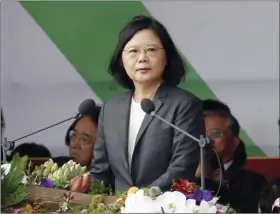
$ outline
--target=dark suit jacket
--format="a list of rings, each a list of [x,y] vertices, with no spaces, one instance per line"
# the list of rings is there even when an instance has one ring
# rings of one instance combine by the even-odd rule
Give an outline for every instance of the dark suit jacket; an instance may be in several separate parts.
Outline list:
[[[132,159],[131,173],[128,162],[128,129],[132,92],[128,92],[123,95],[114,98],[104,103],[99,117],[98,136],[95,144],[93,165],[90,171],[94,179],[100,179],[114,186],[116,190],[125,191],[132,186],[142,187],[153,186],[159,186],[163,191],[171,188],[172,180],[186,177],[193,180],[199,160],[199,144],[156,118],[146,115],[143,121],[137,136],[134,152]],[[200,100],[189,92],[176,87],[172,87],[162,84],[155,95],[153,100],[155,104],[155,113],[198,138],[205,133],[205,127],[202,109],[202,104]]]
[[[57,163],[58,167],[61,167],[62,166],[70,160],[71,160],[71,158],[67,156],[60,156],[52,158],[53,162],[56,163]]]
[[[228,180],[229,186],[229,193],[228,197],[231,204],[233,208],[239,212],[246,213],[258,213],[258,203],[260,196],[262,190],[266,184],[266,180],[265,177],[255,172],[246,170],[238,167],[232,164],[229,169],[225,171],[225,180]]]

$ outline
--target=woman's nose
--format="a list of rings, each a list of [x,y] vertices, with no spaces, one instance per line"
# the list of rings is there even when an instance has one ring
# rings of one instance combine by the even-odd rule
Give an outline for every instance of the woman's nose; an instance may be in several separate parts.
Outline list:
[[[140,53],[138,60],[139,62],[143,63],[144,62],[148,62],[148,57],[146,51],[142,50]]]

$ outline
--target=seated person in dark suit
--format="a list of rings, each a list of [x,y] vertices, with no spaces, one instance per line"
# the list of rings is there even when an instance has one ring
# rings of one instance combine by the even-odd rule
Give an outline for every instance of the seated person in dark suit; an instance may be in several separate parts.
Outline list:
[[[242,147],[238,147],[240,142],[239,135],[240,127],[238,122],[234,116],[227,111],[223,109],[208,108],[208,110],[204,105],[204,112],[206,127],[206,135],[214,140],[213,147],[218,154],[222,158],[225,170],[224,179],[227,180],[231,190],[231,194],[229,195],[232,207],[240,212],[257,212],[257,203],[260,197],[261,189],[265,186],[266,182],[265,177],[255,172],[250,171],[242,169],[240,166],[244,164],[244,151],[242,152]],[[235,159],[235,155],[239,155],[238,159],[234,160]],[[236,151],[237,147],[239,149],[238,154]]]
[[[69,146],[69,157],[63,156],[53,158],[53,161],[57,163],[59,167],[65,163],[71,159],[76,162],[81,164],[83,166],[87,166],[88,168],[91,166],[93,157],[93,151],[95,140],[97,134],[98,120],[101,107],[97,106],[93,110],[91,114],[87,115],[83,115],[74,121],[71,125],[67,131],[65,141],[66,145]]]
[[[43,145],[37,144],[33,142],[31,143],[24,143],[19,145],[12,151],[10,156],[8,157],[8,161],[11,161],[13,157],[18,152],[21,157],[26,155],[29,158],[50,158],[51,156],[51,154],[49,150]]]
[[[280,213],[280,179],[276,179],[268,183],[263,190],[259,201],[259,208],[258,212],[261,213]]]

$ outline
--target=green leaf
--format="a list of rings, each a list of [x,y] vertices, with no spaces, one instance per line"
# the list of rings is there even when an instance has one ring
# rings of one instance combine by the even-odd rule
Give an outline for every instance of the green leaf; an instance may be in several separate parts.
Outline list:
[[[112,188],[108,186],[105,185],[103,181],[97,180],[93,180],[95,181],[91,181],[91,185],[90,186],[88,195],[89,194],[95,195],[100,194],[106,194],[111,195],[112,193]]]
[[[28,198],[28,191],[26,186],[22,184],[22,185],[18,187],[15,191],[10,194],[6,195],[3,199],[2,201],[1,199],[2,207],[7,207],[18,204],[24,200]]]
[[[11,166],[8,174],[7,175],[3,175],[3,177],[1,181],[1,208],[17,204],[25,200],[28,196],[28,192],[26,186],[22,183],[22,179],[23,179],[25,175],[25,171],[27,163],[28,157],[26,156],[22,157],[21,158],[17,152],[13,157],[12,161],[10,162]],[[2,169],[1,172],[3,172]]]
[[[60,180],[54,180],[53,183],[54,181],[55,188],[60,189],[67,189],[69,187],[70,183],[70,181]]]

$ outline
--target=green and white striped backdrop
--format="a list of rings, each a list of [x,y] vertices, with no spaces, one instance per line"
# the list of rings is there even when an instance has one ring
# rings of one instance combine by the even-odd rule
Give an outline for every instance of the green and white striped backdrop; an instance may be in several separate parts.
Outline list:
[[[74,2],[36,1],[31,2],[3,1],[1,7],[1,93],[7,127],[4,135],[10,140],[51,124],[75,114],[80,101],[91,97],[99,103],[124,91],[115,85],[106,71],[109,59],[116,44],[118,32],[130,18],[137,14],[151,15],[161,21],[168,29],[181,53],[192,68],[185,82],[180,86],[192,91],[201,98],[218,98],[227,103],[239,120],[242,127],[241,137],[245,140],[249,156],[277,156],[279,142],[277,121],[279,117],[279,18],[279,9],[277,1],[146,1],[118,2],[96,1]],[[21,141],[33,141],[44,144],[50,149],[53,155],[68,154],[64,142],[64,136],[70,122]]]

